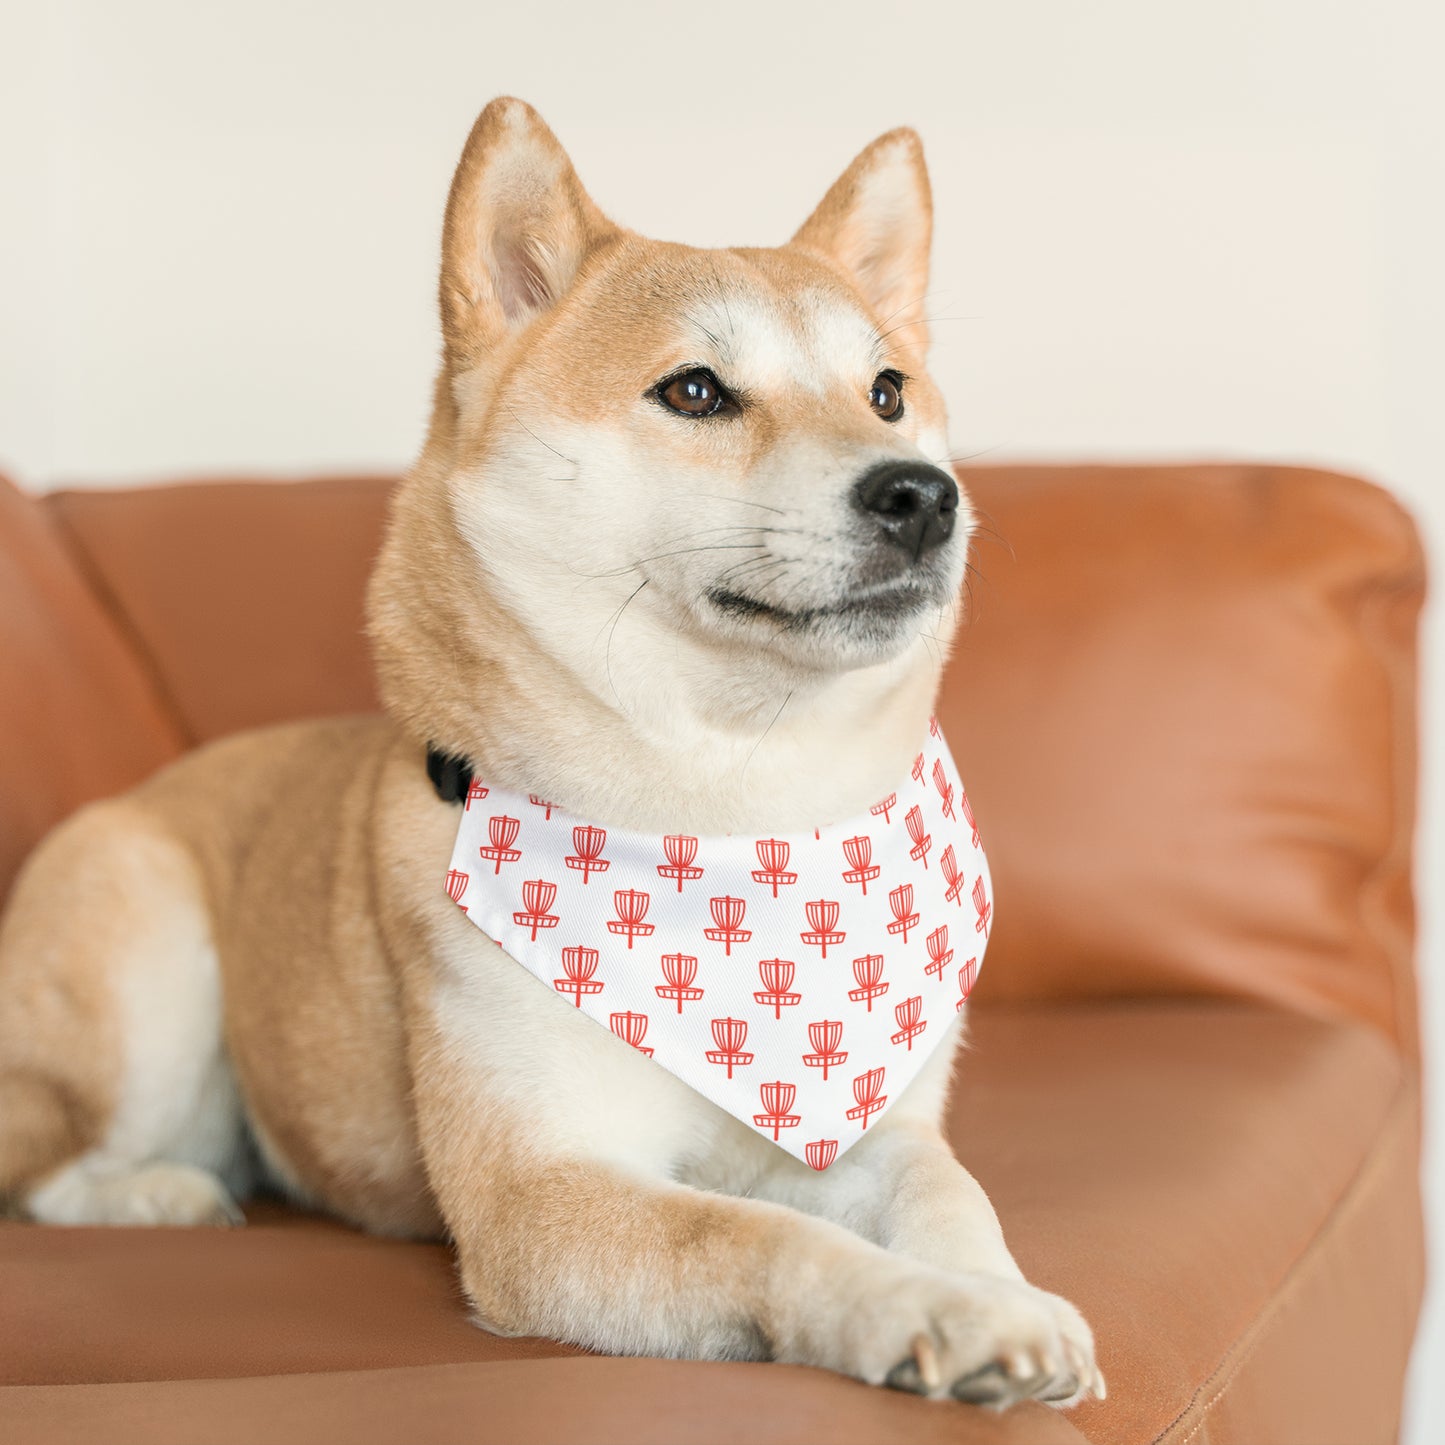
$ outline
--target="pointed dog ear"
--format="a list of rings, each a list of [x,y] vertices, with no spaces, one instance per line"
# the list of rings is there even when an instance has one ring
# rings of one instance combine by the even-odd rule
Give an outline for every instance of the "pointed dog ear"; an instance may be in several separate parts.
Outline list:
[[[907,329],[907,339],[921,352],[928,344],[923,304],[927,289],[932,225],[931,192],[920,139],[913,129],[901,128],[878,137],[854,159],[791,241],[794,245],[828,257],[850,274],[881,326]]]
[[[442,330],[448,359],[455,367],[469,367],[536,316],[555,304],[573,283],[589,250],[618,233],[587,196],[564,149],[537,113],[523,101],[504,97],[487,104],[471,131],[452,182],[445,216],[440,292]]]

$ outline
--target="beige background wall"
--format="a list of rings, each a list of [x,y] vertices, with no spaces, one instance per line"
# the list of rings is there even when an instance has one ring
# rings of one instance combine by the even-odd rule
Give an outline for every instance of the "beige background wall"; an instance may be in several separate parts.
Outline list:
[[[883,128],[910,121],[924,133],[937,189],[936,366],[952,405],[956,451],[1022,456],[1247,456],[1321,461],[1387,479],[1415,507],[1440,557],[1445,536],[1445,95],[1441,6],[1402,0],[1327,5],[1296,0],[887,3],[550,3],[198,3],[0,2],[0,464],[36,487],[211,472],[401,465],[419,440],[436,344],[432,295],[440,206],[452,163],[478,105],[498,91],[520,93],[544,110],[604,209],[652,234],[710,244],[784,238],[858,146]],[[1423,1341],[1414,1441],[1445,1439],[1445,1327],[1438,1310]],[[1428,780],[1434,815],[1422,873],[1433,972],[1441,974],[1442,787],[1437,767]],[[1432,628],[1432,733],[1445,721],[1441,629]],[[1436,1057],[1445,1056],[1445,984],[1429,998]],[[1436,1209],[1445,1204],[1445,1150],[1434,1150]]]

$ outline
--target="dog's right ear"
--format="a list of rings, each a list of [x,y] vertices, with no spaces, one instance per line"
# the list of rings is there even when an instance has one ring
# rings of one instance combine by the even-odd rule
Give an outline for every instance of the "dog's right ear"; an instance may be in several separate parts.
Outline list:
[[[556,303],[571,285],[590,249],[617,233],[586,194],[565,151],[539,115],[525,102],[504,96],[487,104],[471,131],[451,185],[445,218],[440,289],[441,321],[448,361],[459,370],[472,366],[514,332]]]

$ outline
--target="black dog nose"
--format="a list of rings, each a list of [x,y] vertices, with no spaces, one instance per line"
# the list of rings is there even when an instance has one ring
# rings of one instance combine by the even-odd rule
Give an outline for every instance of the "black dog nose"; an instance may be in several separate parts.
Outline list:
[[[898,460],[880,463],[868,469],[857,482],[854,492],[855,506],[873,518],[887,538],[910,555],[914,562],[952,536],[959,502],[958,486],[951,474],[923,462]]]

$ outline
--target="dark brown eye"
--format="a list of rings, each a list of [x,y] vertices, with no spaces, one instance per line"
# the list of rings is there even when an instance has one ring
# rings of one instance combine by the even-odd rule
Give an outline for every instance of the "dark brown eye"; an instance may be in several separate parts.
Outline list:
[[[674,377],[661,388],[658,394],[663,403],[675,412],[690,416],[707,416],[717,411],[722,404],[723,394],[719,382],[709,371],[698,369]]]
[[[894,372],[883,372],[876,377],[870,391],[869,400],[872,408],[883,420],[894,421],[901,415],[903,407],[902,396],[903,378]]]

